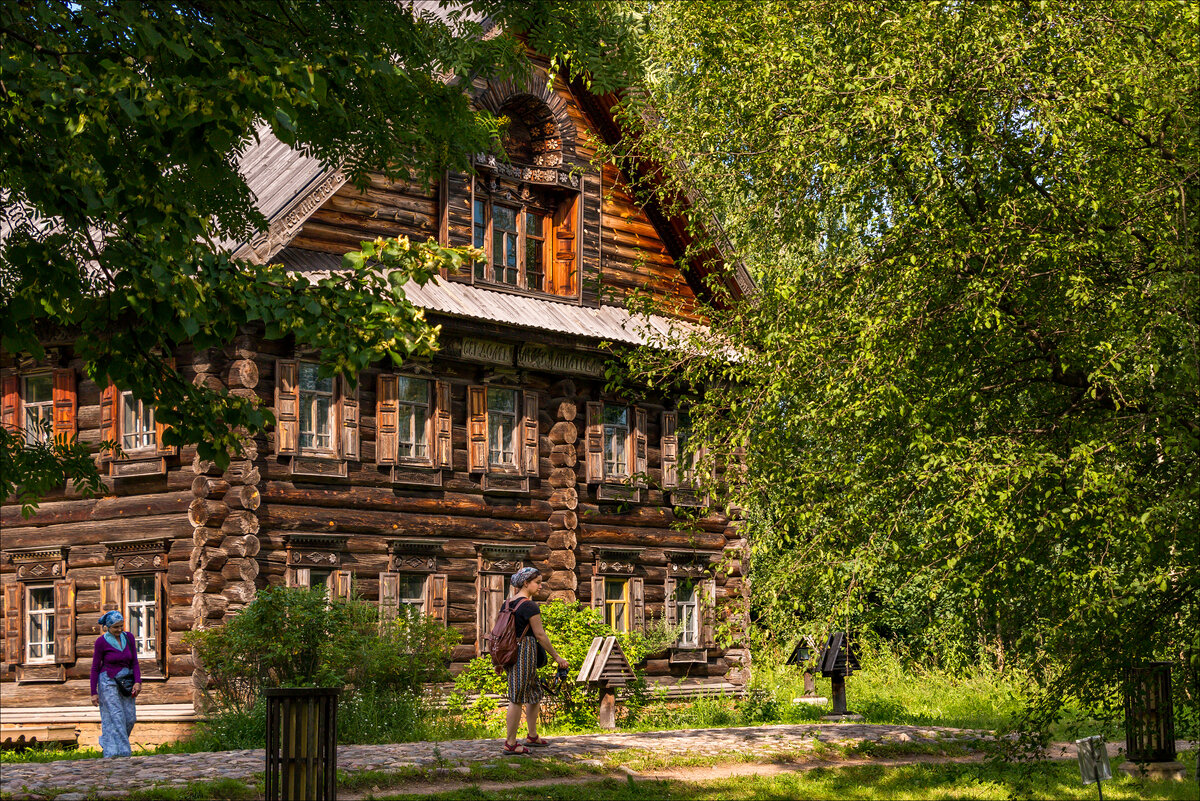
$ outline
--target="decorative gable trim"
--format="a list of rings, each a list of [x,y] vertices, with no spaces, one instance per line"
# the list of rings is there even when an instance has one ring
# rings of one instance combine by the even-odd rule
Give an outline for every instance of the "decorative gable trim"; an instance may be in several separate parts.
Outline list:
[[[289,243],[313,214],[346,183],[347,177],[340,168],[326,173],[313,183],[309,189],[298,196],[270,221],[268,228],[237,249],[233,257],[248,259],[257,263],[266,263]]]
[[[534,546],[531,544],[527,545],[507,544],[478,544],[476,547],[479,554],[479,573],[498,573],[509,574],[514,573],[525,567],[530,552]]]

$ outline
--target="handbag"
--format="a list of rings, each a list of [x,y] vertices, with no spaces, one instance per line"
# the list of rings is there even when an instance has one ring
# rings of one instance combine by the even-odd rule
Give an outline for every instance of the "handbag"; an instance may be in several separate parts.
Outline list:
[[[120,675],[114,679],[118,690],[121,695],[127,697],[132,697],[133,694],[134,678],[131,672],[130,674]]]

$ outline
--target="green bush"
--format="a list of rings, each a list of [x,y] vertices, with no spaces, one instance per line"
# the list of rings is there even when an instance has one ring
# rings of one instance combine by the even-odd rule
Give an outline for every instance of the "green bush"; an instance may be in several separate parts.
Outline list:
[[[265,725],[264,687],[342,687],[339,705],[339,740],[343,742],[374,742],[412,740],[429,731],[431,717],[422,693],[427,684],[448,678],[447,664],[456,633],[437,621],[419,614],[402,614],[394,619],[380,621],[377,606],[357,600],[330,600],[322,590],[264,588],[248,606],[222,626],[188,633],[184,641],[195,649],[213,687],[207,692],[215,712],[198,729],[196,737],[221,748],[261,747]]]

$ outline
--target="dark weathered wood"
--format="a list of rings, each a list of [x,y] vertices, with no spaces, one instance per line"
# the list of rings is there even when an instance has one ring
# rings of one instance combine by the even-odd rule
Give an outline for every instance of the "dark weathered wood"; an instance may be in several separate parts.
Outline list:
[[[259,553],[261,546],[259,538],[253,534],[228,536],[220,542],[220,547],[231,555],[237,557],[254,557]]]
[[[578,517],[575,511],[569,510],[560,510],[551,514],[548,520],[549,525],[555,529],[575,529],[578,525]]]
[[[554,467],[574,467],[578,461],[576,445],[572,444],[562,444],[560,445],[554,445],[551,450],[549,460]]]
[[[259,574],[260,570],[259,563],[254,559],[243,558],[232,560],[225,565],[221,571],[221,575],[229,580],[253,581]]]
[[[233,489],[226,495],[225,500],[231,508],[236,508],[251,511],[258,509],[261,505],[261,496],[259,490],[254,486],[241,486]]]
[[[232,388],[241,387],[251,389],[257,387],[259,380],[259,372],[257,364],[251,359],[240,359],[231,363],[226,374],[226,382],[228,387]]]
[[[183,492],[162,492],[121,497],[111,496],[98,499],[85,499],[41,504],[37,512],[31,518],[23,518],[20,513],[20,506],[15,504],[0,508],[0,525],[8,535],[15,529],[91,521],[111,520],[179,513],[185,512],[193,498],[191,491]],[[8,544],[6,535],[5,547],[22,547]]]
[[[223,471],[216,465],[215,461],[202,459],[197,455],[193,458],[192,465],[192,470],[197,475],[219,476]]]
[[[220,544],[226,535],[225,533],[218,528],[206,527],[201,526],[194,528],[192,542],[195,547],[211,546]]]
[[[196,498],[216,500],[223,498],[230,486],[229,482],[222,478],[199,475],[193,479],[191,489]]]
[[[224,614],[229,602],[226,598],[218,594],[198,594],[193,597],[192,608],[194,619],[198,621],[217,619],[221,618]]]

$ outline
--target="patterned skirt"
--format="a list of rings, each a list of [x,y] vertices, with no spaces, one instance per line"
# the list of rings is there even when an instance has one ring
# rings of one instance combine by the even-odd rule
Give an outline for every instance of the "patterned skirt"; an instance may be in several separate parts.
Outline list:
[[[543,694],[537,673],[538,643],[532,635],[521,638],[518,648],[517,660],[507,668],[508,699],[511,704],[537,704],[542,700]]]

